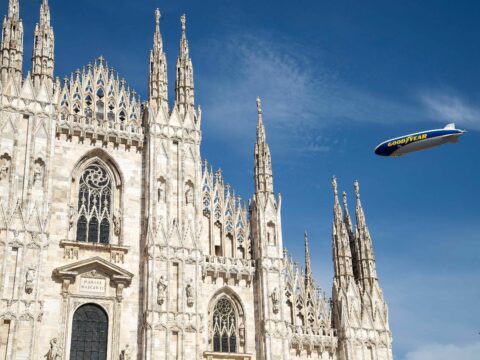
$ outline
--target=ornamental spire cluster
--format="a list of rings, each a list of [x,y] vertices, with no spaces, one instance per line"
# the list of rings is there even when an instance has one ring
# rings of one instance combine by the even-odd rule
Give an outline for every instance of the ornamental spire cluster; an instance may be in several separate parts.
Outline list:
[[[194,104],[194,92],[193,69],[192,62],[189,55],[188,41],[186,37],[186,18],[183,14],[180,19],[181,23],[181,29],[180,52],[177,59],[176,68],[175,99],[175,104],[179,109],[181,111],[185,112],[189,108],[193,108]]]
[[[255,164],[254,168],[255,190],[256,193],[264,192],[265,193],[273,193],[273,177],[271,159],[270,150],[266,140],[265,128],[263,122],[263,117],[261,103],[261,99],[257,96],[257,111],[258,115],[257,132],[257,139],[254,151],[254,160]]]
[[[341,279],[347,278],[353,276],[356,282],[364,288],[371,288],[373,283],[377,278],[375,266],[375,260],[372,242],[365,219],[364,211],[360,200],[359,181],[354,181],[354,188],[356,199],[356,222],[354,230],[348,210],[347,194],[344,191],[342,195],[343,201],[343,216],[338,198],[337,181],[334,176],[332,183],[334,194],[334,209],[333,236],[335,277]]]
[[[163,42],[160,30],[160,22],[161,14],[159,9],[157,8],[155,12],[155,16],[156,24],[153,43],[153,47],[150,53],[149,89],[149,99],[155,104],[158,109],[161,106],[165,106],[168,112],[168,91],[167,66],[166,57],[163,48]]]
[[[34,43],[32,59],[32,77],[34,86],[38,88],[44,80],[48,85],[49,89],[52,89],[54,76],[54,34],[50,19],[50,10],[47,0],[43,0],[40,9],[39,23],[36,24],[34,36]]]
[[[332,184],[334,195],[334,219],[332,228],[334,263],[334,275],[340,284],[344,284],[346,285],[353,276],[352,262],[352,258],[347,229],[343,220],[341,207],[338,198],[337,180],[334,176],[332,179]]]
[[[1,80],[4,84],[8,79],[13,78],[16,83],[21,83],[22,77],[23,51],[23,24],[19,14],[19,0],[9,0],[8,11],[8,16],[4,18],[2,29],[2,41],[0,47],[0,72]]]

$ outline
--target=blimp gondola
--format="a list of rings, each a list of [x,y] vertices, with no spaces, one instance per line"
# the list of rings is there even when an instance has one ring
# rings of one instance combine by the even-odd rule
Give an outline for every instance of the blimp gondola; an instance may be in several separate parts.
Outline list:
[[[401,156],[405,154],[430,148],[447,143],[453,143],[458,142],[460,136],[464,134],[465,130],[456,129],[454,123],[446,125],[443,129],[436,129],[419,132],[391,139],[381,143],[375,149],[375,154],[382,156]]]

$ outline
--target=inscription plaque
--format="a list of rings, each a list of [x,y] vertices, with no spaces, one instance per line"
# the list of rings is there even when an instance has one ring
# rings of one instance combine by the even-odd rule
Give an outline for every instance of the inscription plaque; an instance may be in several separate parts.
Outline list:
[[[106,279],[92,278],[83,278],[83,276],[80,280],[80,291],[85,292],[101,294],[104,294],[106,290]]]

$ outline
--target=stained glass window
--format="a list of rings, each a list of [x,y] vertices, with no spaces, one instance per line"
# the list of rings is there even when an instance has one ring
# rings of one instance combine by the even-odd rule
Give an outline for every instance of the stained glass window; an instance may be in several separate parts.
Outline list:
[[[81,177],[79,183],[78,213],[77,230],[77,241],[109,244],[110,231],[112,220],[111,210],[112,204],[112,182],[109,174],[104,167],[97,163],[94,163],[86,168]]]
[[[222,297],[215,306],[213,314],[213,350],[216,352],[220,352],[233,353],[237,352],[237,324],[235,311],[231,301],[226,297]]]

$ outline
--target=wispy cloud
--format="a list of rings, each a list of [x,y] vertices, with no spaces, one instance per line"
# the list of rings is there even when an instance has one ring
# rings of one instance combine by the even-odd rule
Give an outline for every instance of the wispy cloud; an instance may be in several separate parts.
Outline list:
[[[454,121],[468,128],[480,130],[480,108],[467,103],[466,101],[457,95],[455,95],[444,93],[425,93],[420,96],[421,100],[429,111],[431,116],[443,122],[448,121]]]
[[[341,78],[335,69],[330,69],[322,64],[317,53],[312,54],[307,47],[296,44],[288,39],[271,38],[267,35],[262,37],[244,34],[240,36],[230,36],[221,40],[211,41],[204,48],[209,50],[202,54],[206,63],[216,63],[212,73],[203,72],[207,86],[201,92],[206,117],[214,124],[214,129],[222,132],[229,131],[232,137],[240,139],[253,133],[256,120],[255,109],[255,98],[258,94],[262,97],[265,117],[269,136],[273,136],[273,141],[283,141],[288,138],[288,144],[298,150],[309,152],[326,152],[332,147],[323,136],[317,136],[325,127],[339,121],[346,121],[378,123],[395,123],[399,121],[415,121],[423,111],[419,104],[406,104],[352,85]],[[309,135],[305,146],[305,133]],[[303,146],[298,146],[301,139]]]
[[[475,342],[477,343],[463,345],[443,344],[432,344],[423,346],[407,354],[405,360],[454,360],[458,359],[465,360],[478,360],[480,352],[480,342]]]

